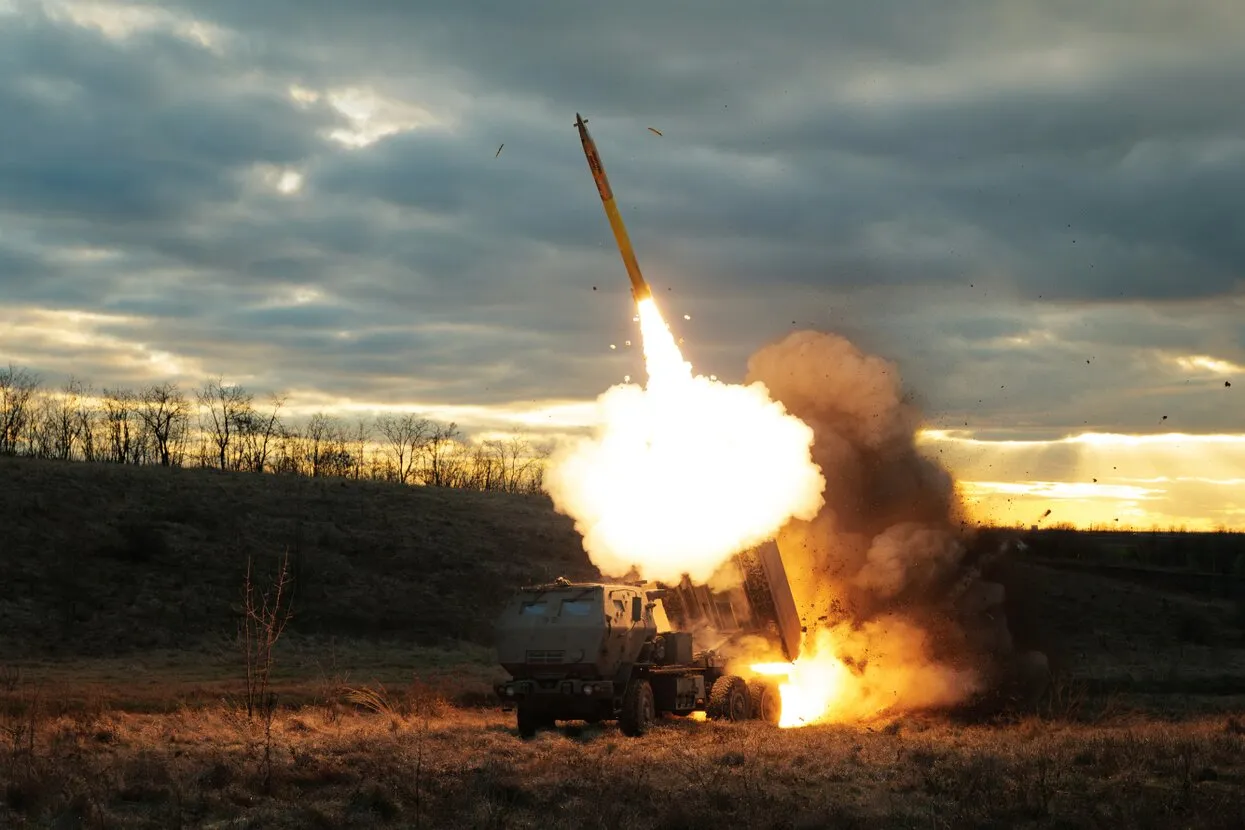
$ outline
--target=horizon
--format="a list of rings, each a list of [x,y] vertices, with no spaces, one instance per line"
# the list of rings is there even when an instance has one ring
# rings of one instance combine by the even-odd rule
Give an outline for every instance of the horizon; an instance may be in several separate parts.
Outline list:
[[[1182,527],[1201,532],[1245,531],[1245,507],[1213,502],[1219,489],[1245,485],[1245,476],[1221,478],[1170,474],[1181,462],[1170,455],[1179,448],[1212,447],[1218,451],[1212,466],[1235,471],[1245,458],[1245,436],[1154,433],[1148,435],[1082,432],[1047,441],[981,440],[970,431],[927,428],[918,429],[916,443],[926,457],[939,461],[951,473],[972,521],[981,526],[1022,528],[1068,524],[1079,529],[1169,530]],[[352,432],[342,441],[360,441],[379,466],[386,458],[386,440],[378,434],[378,418],[411,415],[457,431],[448,437],[468,448],[504,442],[521,442],[525,456],[540,461],[561,440],[591,432],[591,424],[534,431],[525,430],[522,418],[500,419],[475,429],[439,412],[395,405],[373,408],[359,404],[339,408],[292,404],[284,397],[276,408],[277,426],[287,428],[291,438],[302,438],[307,421],[320,415],[335,420],[331,427]],[[211,445],[206,406],[198,397],[204,387],[177,387],[189,403],[190,426],[199,432],[183,448],[184,461],[176,466],[201,466],[193,462],[200,445]],[[1063,451],[1058,463],[1069,473],[1056,480],[1010,477],[1006,473],[1033,466],[1034,456],[1051,455],[1052,451]],[[102,419],[106,393],[81,377],[78,400],[91,408],[98,430],[106,429]],[[262,419],[273,413],[275,394],[224,384],[225,389],[237,388],[253,398],[253,412]],[[1204,500],[1206,515],[1180,513],[1180,497]],[[46,399],[65,399],[64,389],[42,382],[34,392]],[[593,401],[560,405],[590,413]],[[0,390],[5,373],[21,367],[0,370]],[[139,389],[112,389],[113,393],[143,391]],[[73,460],[81,460],[81,450],[75,447]],[[1174,500],[1172,509],[1155,509]],[[359,430],[366,430],[366,438],[354,437]],[[1224,458],[1225,449],[1239,454]],[[30,455],[28,447],[14,455]],[[994,479],[986,476],[997,467]]]

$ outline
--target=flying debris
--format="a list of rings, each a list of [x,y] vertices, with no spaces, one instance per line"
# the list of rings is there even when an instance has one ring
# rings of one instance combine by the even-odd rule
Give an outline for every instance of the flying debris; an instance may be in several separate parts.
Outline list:
[[[659,136],[663,135],[662,131],[652,127],[648,127],[647,129],[655,134]]]
[[[501,151],[504,146],[504,141],[498,148],[495,154],[495,159],[499,156]]]
[[[576,125],[586,157],[598,189],[604,208],[631,282],[634,300],[638,303],[652,297],[651,291],[641,272],[625,227],[614,200],[613,194],[595,144],[587,130],[585,120],[577,113]]]

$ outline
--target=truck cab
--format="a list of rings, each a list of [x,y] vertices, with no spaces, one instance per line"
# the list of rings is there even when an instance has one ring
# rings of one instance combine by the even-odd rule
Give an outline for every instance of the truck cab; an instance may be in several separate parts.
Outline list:
[[[619,584],[575,584],[562,579],[552,584],[525,588],[509,601],[497,624],[497,647],[500,664],[514,678],[496,689],[505,703],[514,703],[521,721],[548,726],[556,716],[562,719],[581,719],[593,722],[614,717],[613,700],[621,694],[640,655],[658,634],[653,604],[638,587]]]

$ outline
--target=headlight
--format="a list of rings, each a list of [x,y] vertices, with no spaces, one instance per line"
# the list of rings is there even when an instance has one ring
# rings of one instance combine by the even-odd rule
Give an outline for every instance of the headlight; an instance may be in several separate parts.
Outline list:
[[[585,685],[583,690],[586,695],[591,695],[594,691],[594,687],[590,685]]]
[[[507,687],[506,690],[506,694],[509,696],[514,696],[515,692],[514,688],[512,687]]]

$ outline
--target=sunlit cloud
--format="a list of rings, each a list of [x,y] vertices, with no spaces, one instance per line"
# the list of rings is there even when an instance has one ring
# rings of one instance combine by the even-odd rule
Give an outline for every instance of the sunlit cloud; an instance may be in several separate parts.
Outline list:
[[[125,40],[135,35],[153,31],[164,31],[213,52],[222,53],[230,33],[218,26],[148,4],[101,2],[94,0],[42,0],[43,10],[50,19],[97,31],[111,40]]]
[[[547,400],[495,405],[451,405],[414,399],[396,402],[379,402],[326,394],[314,389],[293,389],[288,392],[285,410],[292,417],[308,417],[319,412],[346,417],[370,416],[388,414],[417,413],[424,417],[446,423],[455,423],[474,432],[503,431],[507,434],[527,434],[545,436],[557,434],[578,434],[587,429],[595,414],[594,401]]]
[[[972,481],[963,483],[966,492],[978,495],[992,494],[1027,495],[1053,499],[1095,499],[1139,500],[1153,498],[1166,492],[1165,490],[1125,485],[1116,485],[1075,482],[1028,481],[1020,482],[1000,482]]]
[[[97,263],[120,258],[124,254],[120,251],[115,249],[89,246],[67,246],[56,249],[51,253],[49,258],[71,264]]]
[[[1245,498],[1241,498],[1241,470],[1245,468],[1245,434],[1125,434],[1083,433],[1048,441],[983,440],[965,431],[929,430],[921,435],[924,450],[943,462],[957,476],[960,488],[977,521],[1010,525],[1068,523],[1079,526],[1180,527],[1208,530],[1223,527],[1245,529]]]
[[[309,107],[319,102],[322,97],[321,93],[313,89],[308,88],[298,84],[291,84],[288,89],[289,97],[297,104],[303,107]]]
[[[1202,373],[1208,372],[1217,375],[1236,375],[1245,374],[1245,366],[1227,360],[1205,355],[1195,355],[1191,356],[1178,356],[1170,359],[1182,369],[1189,372]]]
[[[423,128],[444,126],[445,122],[422,106],[383,96],[369,87],[345,87],[328,90],[324,97],[333,108],[350,121],[350,127],[333,129],[328,134],[331,139],[350,148],[366,147],[388,136]],[[291,96],[300,103],[311,103],[319,98],[308,98],[307,91],[297,87],[291,90]]]
[[[301,193],[306,176],[299,170],[294,168],[269,164],[256,164],[251,171],[251,178],[256,185],[267,193],[277,193],[283,196],[293,196]]]
[[[167,350],[131,340],[104,330],[110,327],[142,326],[143,319],[131,316],[71,310],[0,308],[0,351],[16,364],[38,364],[59,377],[83,376],[83,354],[89,354],[95,366],[106,366],[117,375],[149,381],[157,381],[206,376],[197,362]]]

